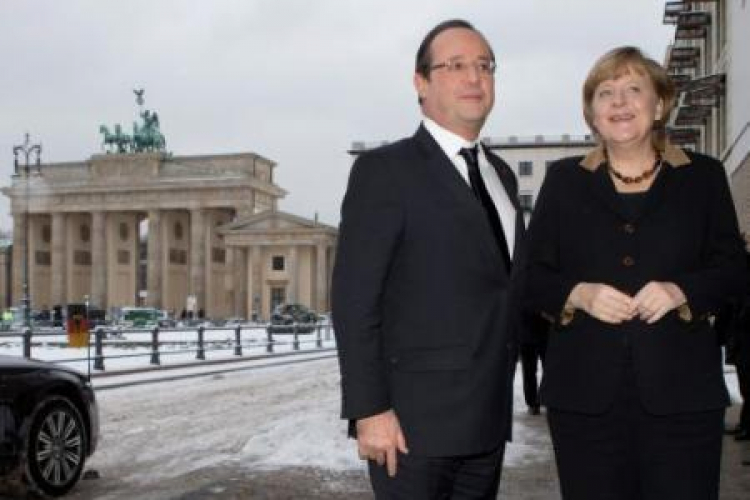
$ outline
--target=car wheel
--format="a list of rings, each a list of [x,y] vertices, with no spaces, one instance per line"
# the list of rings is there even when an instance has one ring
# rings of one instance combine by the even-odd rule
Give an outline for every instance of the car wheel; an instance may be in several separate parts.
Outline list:
[[[77,408],[65,397],[55,396],[45,399],[36,406],[29,430],[26,457],[26,479],[31,488],[50,496],[61,496],[68,492],[77,482],[82,472],[86,456],[86,445],[87,435],[83,420]]]

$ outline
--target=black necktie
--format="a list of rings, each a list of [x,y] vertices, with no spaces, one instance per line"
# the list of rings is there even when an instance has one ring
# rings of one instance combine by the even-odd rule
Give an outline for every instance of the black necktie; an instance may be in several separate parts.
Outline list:
[[[466,162],[468,169],[468,174],[471,187],[477,199],[481,202],[495,237],[498,246],[506,266],[506,270],[510,271],[511,267],[511,260],[504,232],[497,209],[492,199],[482,178],[479,168],[477,152],[477,146],[470,148],[462,148],[459,152]]]

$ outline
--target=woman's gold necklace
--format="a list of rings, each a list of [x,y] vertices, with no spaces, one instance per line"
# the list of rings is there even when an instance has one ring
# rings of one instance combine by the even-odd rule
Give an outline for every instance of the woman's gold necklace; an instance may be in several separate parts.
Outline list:
[[[615,177],[626,184],[638,184],[652,177],[659,169],[662,165],[661,155],[657,153],[655,162],[653,166],[639,175],[633,177],[624,175],[612,167],[612,166],[608,159],[606,163],[607,168],[612,174]]]

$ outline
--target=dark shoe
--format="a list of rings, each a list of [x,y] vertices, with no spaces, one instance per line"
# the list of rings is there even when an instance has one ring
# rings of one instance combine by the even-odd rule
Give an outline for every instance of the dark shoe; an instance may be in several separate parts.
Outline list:
[[[734,439],[736,441],[750,441],[750,431],[746,430],[744,430],[739,433],[735,434]]]
[[[528,413],[531,415],[540,415],[540,407],[538,406],[532,406],[528,408]]]
[[[742,463],[743,466],[750,466],[750,460],[743,460]]]

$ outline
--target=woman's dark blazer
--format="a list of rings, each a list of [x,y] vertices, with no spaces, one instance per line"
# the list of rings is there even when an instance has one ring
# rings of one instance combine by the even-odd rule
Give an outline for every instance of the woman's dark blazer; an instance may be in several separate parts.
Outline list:
[[[742,292],[744,267],[744,249],[723,165],[713,158],[667,145],[662,156],[664,163],[648,191],[642,213],[634,219],[629,218],[604,164],[603,150],[599,147],[587,156],[562,159],[551,166],[544,181],[529,227],[528,240],[526,306],[556,322],[550,337],[541,392],[542,403],[556,409],[593,414],[605,412],[613,401],[628,363],[632,363],[641,400],[647,410],[656,415],[724,408],[729,400],[723,376],[719,343],[708,319],[729,295]],[[650,281],[668,281],[677,284],[686,295],[688,308],[672,311],[651,326],[637,318],[619,325],[606,324],[578,309],[566,322],[561,314],[570,291],[579,282],[606,283],[632,296]]]

